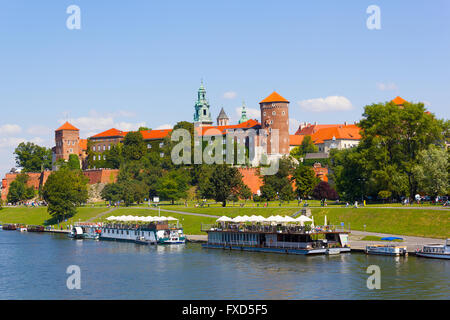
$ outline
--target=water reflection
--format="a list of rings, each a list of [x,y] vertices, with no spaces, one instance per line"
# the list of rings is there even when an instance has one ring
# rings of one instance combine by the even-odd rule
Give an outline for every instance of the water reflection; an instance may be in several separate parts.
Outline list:
[[[60,235],[27,234],[11,231],[0,231],[0,265],[2,272],[0,279],[0,299],[418,299],[449,299],[450,262],[413,257],[395,257],[375,256],[356,253],[326,256],[303,256],[267,253],[245,252],[214,249],[203,249],[197,244],[157,246],[146,246],[122,242],[85,240],[72,240]],[[72,264],[80,265],[82,272],[82,290],[67,290],[65,269]],[[367,290],[366,282],[369,275],[365,272],[370,265],[380,265],[382,290]]]

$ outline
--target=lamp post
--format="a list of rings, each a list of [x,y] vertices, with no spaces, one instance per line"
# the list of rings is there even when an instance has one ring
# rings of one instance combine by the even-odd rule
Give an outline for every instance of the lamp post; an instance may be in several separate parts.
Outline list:
[[[362,196],[361,200],[363,204],[364,201],[364,181],[366,181],[366,179],[364,178],[359,178],[356,180],[361,181],[361,198]]]

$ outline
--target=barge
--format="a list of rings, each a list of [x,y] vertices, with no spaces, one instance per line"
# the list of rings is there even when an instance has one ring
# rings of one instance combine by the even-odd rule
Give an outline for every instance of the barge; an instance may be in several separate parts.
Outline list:
[[[69,237],[77,239],[90,239],[134,242],[140,244],[178,244],[185,243],[185,236],[183,232],[183,228],[177,224],[172,225],[168,222],[177,219],[169,217],[139,217],[127,216],[115,217],[113,216],[106,219],[111,222],[103,223],[79,223],[75,225]]]
[[[207,243],[202,245],[205,248],[247,251],[292,254],[302,255],[325,254],[329,255],[350,252],[350,247],[348,243],[348,236],[349,232],[343,230],[339,230],[334,226],[325,226],[321,227],[292,225],[288,223],[279,223],[275,222],[270,218],[266,220],[271,224],[258,223],[245,224],[238,216],[237,222],[231,222],[221,223],[214,225],[202,225],[202,231],[206,232],[208,236]],[[288,222],[290,217],[285,218]]]
[[[3,230],[17,230],[17,228],[16,224],[3,224],[2,227]]]

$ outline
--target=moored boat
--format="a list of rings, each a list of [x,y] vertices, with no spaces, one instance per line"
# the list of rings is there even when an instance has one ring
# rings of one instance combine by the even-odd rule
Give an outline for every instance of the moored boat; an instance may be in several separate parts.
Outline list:
[[[446,241],[444,245],[440,244],[436,244],[424,245],[422,249],[418,249],[415,253],[417,256],[429,258],[444,259],[450,259],[450,239],[446,239]]]
[[[28,225],[27,227],[27,231],[30,232],[44,232],[45,230],[44,226],[36,225]]]
[[[168,229],[162,230],[158,230],[156,234],[158,244],[180,244],[185,243],[186,239],[182,228],[170,228]]]
[[[83,228],[75,226],[76,227],[73,227],[71,231],[68,235],[70,238],[77,239],[83,239],[85,238],[85,234],[83,230]]]
[[[379,244],[381,245],[367,245],[365,250],[366,254],[380,255],[399,256],[406,256],[408,255],[406,246],[400,246],[388,244],[386,245]]]
[[[222,223],[214,225],[202,225],[201,230],[207,233],[208,237],[207,243],[202,245],[205,248],[211,248],[235,250],[248,251],[280,253],[303,255],[322,254],[326,254],[330,255],[350,252],[350,247],[348,243],[348,236],[349,232],[342,230],[338,230],[338,227],[328,225],[321,227],[317,227],[290,225],[275,222],[268,225],[258,223],[254,224],[244,224],[240,222],[228,221],[228,223]]]
[[[14,224],[3,224],[2,227],[3,230],[17,230],[17,226]]]

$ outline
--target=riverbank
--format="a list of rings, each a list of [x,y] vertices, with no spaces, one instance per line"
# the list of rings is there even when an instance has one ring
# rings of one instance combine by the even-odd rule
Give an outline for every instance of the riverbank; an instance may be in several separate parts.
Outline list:
[[[450,210],[441,210],[416,208],[409,210],[402,208],[354,208],[322,207],[316,208],[312,207],[311,212],[317,225],[323,223],[326,214],[329,224],[339,225],[343,223],[352,230],[416,237],[443,239],[450,237]],[[267,217],[271,215],[293,215],[302,208],[270,207],[230,207],[196,208],[180,206],[161,206],[161,215],[176,217],[182,225],[186,234],[199,235],[206,234],[200,230],[202,224],[214,223],[219,216],[224,216],[234,217],[238,215],[261,215]],[[109,216],[131,215],[142,216],[158,216],[158,209],[145,207],[112,208],[104,207],[81,207],[73,218],[59,224],[59,228],[79,221],[102,222]],[[48,214],[46,207],[31,208],[19,207],[8,207],[0,210],[0,223],[20,223],[32,225],[47,225],[51,218]],[[53,223],[49,225],[58,226]]]

